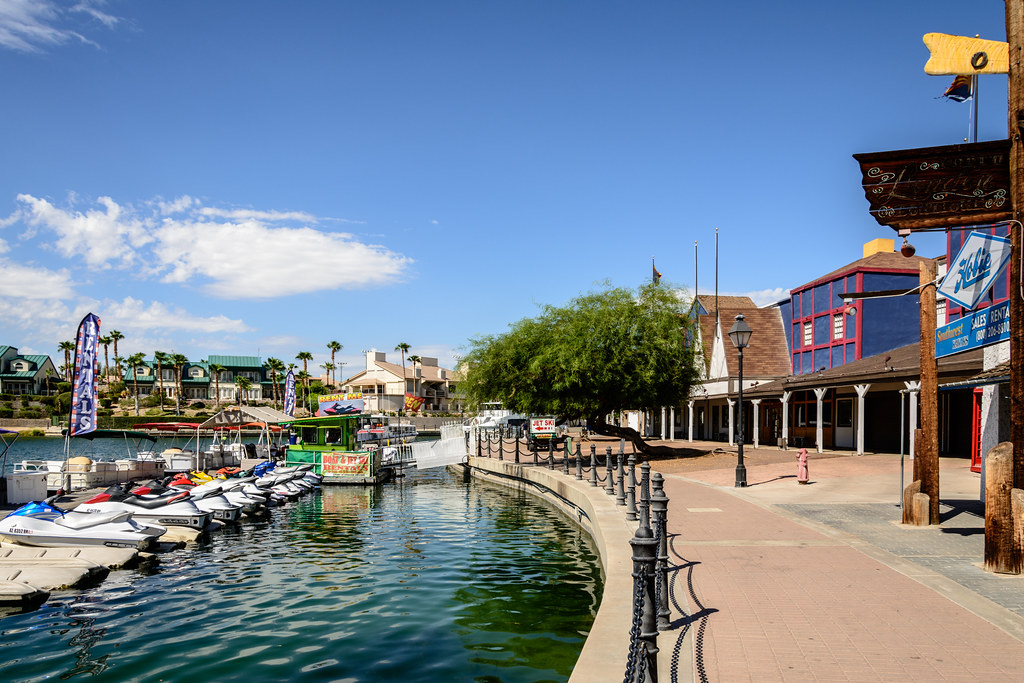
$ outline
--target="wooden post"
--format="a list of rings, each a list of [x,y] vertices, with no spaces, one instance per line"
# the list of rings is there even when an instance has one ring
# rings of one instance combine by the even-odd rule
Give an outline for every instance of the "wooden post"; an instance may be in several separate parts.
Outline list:
[[[1019,574],[1021,569],[1021,559],[1019,550],[1014,541],[1014,525],[1012,517],[1012,487],[1010,483],[1013,466],[1013,444],[1004,442],[991,449],[985,457],[985,537],[984,566],[987,571],[997,573]]]
[[[929,496],[929,524],[940,524],[939,503],[938,411],[937,363],[935,355],[936,305],[935,266],[933,261],[923,261],[920,265],[920,322],[921,328],[920,365],[921,441],[915,444],[917,449],[915,460],[915,479],[921,480],[921,492]]]
[[[1024,489],[1024,348],[1024,303],[1021,298],[1020,285],[1022,281],[1021,260],[1021,223],[1011,223],[1010,230],[1012,256],[1010,266],[1010,435],[1013,448],[1012,486]],[[1008,115],[1008,136],[1011,142],[1010,161],[1010,196],[1014,219],[1020,222],[1024,200],[1024,145],[1021,138],[1024,121],[1024,70],[1022,62],[1022,46],[1024,42],[1024,0],[1005,0],[1009,68],[1008,73],[1009,106]]]

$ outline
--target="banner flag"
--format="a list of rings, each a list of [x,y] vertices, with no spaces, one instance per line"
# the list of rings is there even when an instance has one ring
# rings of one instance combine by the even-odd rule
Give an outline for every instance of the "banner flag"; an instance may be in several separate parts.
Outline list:
[[[69,436],[78,436],[92,432],[96,429],[97,413],[97,383],[99,371],[98,360],[98,341],[100,326],[100,319],[90,312],[81,321],[77,335],[69,428]]]
[[[289,370],[286,377],[285,384],[284,413],[290,416],[294,416],[296,400],[296,386],[295,377],[293,371]]]
[[[958,75],[946,90],[942,96],[957,102],[963,102],[972,97],[972,87],[971,76]]]
[[[406,392],[404,401],[405,411],[414,413],[418,412],[425,401],[425,397],[416,397]]]

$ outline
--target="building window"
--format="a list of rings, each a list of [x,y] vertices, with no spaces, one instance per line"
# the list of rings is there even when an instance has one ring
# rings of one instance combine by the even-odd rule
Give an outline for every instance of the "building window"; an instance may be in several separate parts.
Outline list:
[[[804,323],[803,332],[803,346],[808,347],[813,346],[813,323],[809,321]]]
[[[189,376],[195,378],[199,378],[203,376],[203,370],[199,367],[193,367],[189,369]]]
[[[936,305],[936,316],[937,324],[941,325],[946,323],[946,299],[945,298],[937,300]]]
[[[833,340],[842,340],[844,337],[844,313],[838,313],[833,316],[833,334],[832,336]]]

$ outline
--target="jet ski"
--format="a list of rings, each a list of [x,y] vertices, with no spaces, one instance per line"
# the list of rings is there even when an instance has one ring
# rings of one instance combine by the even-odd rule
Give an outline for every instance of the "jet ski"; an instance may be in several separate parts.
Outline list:
[[[206,489],[198,492],[193,488],[184,488],[169,486],[152,481],[139,487],[132,489],[131,494],[139,496],[172,494],[176,492],[183,492],[189,496],[189,500],[201,511],[211,513],[214,519],[223,522],[237,522],[241,514],[241,506],[231,504],[228,500],[215,489]]]
[[[76,509],[85,512],[111,512],[126,511],[131,512],[134,519],[146,523],[155,523],[161,525],[184,526],[202,530],[208,526],[213,516],[211,512],[201,510],[190,500],[188,491],[172,491],[159,495],[146,495],[130,493],[115,485],[79,505]]]
[[[202,510],[202,501],[223,498],[229,505],[237,507],[244,513],[253,514],[259,511],[266,501],[266,497],[262,495],[252,495],[239,489],[244,485],[244,481],[240,479],[231,481],[219,479],[213,479],[200,483],[195,482],[192,477],[182,474],[174,478],[166,486],[170,488],[189,491],[193,499]]]
[[[166,527],[153,524],[144,524],[133,519],[132,512],[125,510],[105,512],[64,511],[48,501],[25,504],[12,512],[0,521],[0,536],[5,540],[25,545],[48,547],[73,546],[99,546],[145,550],[152,546],[158,538],[166,532]]]

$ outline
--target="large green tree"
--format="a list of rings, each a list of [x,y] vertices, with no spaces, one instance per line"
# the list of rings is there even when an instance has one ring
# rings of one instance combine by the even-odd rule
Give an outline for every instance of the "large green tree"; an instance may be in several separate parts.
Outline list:
[[[501,401],[506,408],[525,414],[554,414],[563,419],[587,419],[589,427],[599,434],[629,439],[637,449],[650,455],[678,454],[677,448],[648,445],[636,430],[607,422],[613,412],[630,409],[652,409],[684,403],[699,375],[693,323],[677,290],[663,283],[643,286],[637,290],[609,287],[579,296],[563,306],[545,306],[538,317],[519,320],[505,334],[476,337],[470,341],[468,352],[459,363],[465,379],[458,386],[471,407],[490,401]]]

